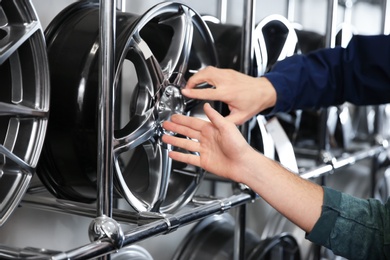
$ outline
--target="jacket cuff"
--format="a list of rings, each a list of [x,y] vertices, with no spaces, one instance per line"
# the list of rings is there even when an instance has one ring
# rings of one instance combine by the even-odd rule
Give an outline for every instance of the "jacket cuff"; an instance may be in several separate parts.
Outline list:
[[[321,215],[310,233],[306,234],[306,238],[316,244],[324,246],[330,248],[330,243],[329,238],[336,221],[339,216],[339,210],[342,196],[340,192],[334,190],[327,187],[323,187],[324,191],[324,198]]]

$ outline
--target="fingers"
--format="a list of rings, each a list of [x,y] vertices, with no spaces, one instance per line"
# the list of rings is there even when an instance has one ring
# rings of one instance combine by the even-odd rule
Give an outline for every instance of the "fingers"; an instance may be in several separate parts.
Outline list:
[[[163,135],[162,140],[164,142],[168,144],[170,144],[176,147],[184,149],[188,151],[195,152],[199,152],[199,148],[200,144],[198,142],[190,140],[185,138],[181,138],[173,136],[167,135]],[[170,151],[168,156],[174,160],[200,167],[201,167],[200,162],[200,157],[197,155],[189,153],[186,153],[174,151]]]
[[[213,75],[215,75],[216,74],[218,69],[214,67],[210,66],[207,67],[201,70],[195,74],[191,77],[189,79],[186,85],[186,89],[191,89],[195,87],[200,84],[207,82],[208,84],[215,85],[213,79]]]
[[[201,131],[207,127],[210,123],[202,119],[176,114],[171,117],[171,121],[165,121],[163,124],[163,128],[169,131],[171,131],[200,141],[201,137]],[[225,126],[228,121],[220,114],[207,102],[204,106],[204,111],[209,120],[214,124],[216,128],[220,128]]]
[[[173,145],[173,146],[181,148],[188,151],[195,152],[199,152],[200,148],[200,143],[186,138],[184,138],[173,136],[167,135],[163,135],[162,140],[165,143]]]
[[[200,135],[199,131],[193,129],[183,125],[168,121],[166,121],[163,123],[163,127],[165,130],[180,134],[188,137],[194,139],[200,140]]]
[[[204,106],[204,111],[206,115],[215,126],[219,129],[226,125],[226,124],[228,121],[220,114],[213,108],[211,106],[208,102]]]
[[[204,99],[211,100],[221,100],[221,95],[217,89],[213,88],[202,88],[200,89],[194,88],[200,84],[207,83],[214,86],[217,86],[216,77],[220,71],[220,70],[212,66],[208,66],[195,74],[189,79],[187,83],[185,88],[181,90],[182,94],[190,98],[199,99],[206,100]]]
[[[204,100],[223,101],[218,89],[206,88],[208,89],[193,89],[185,88],[181,90],[181,93],[185,96],[189,98]]]
[[[196,155],[192,154],[184,153],[174,151],[170,151],[172,152],[169,152],[169,157],[173,159],[174,160],[179,161],[184,163],[193,165],[199,167],[201,167],[200,162],[200,157]]]
[[[175,124],[176,125],[171,127],[173,127],[177,130],[180,130],[182,126],[183,127],[186,127],[196,131],[199,131],[208,123],[204,120],[199,118],[181,115],[180,114],[176,114],[171,117],[171,122]]]

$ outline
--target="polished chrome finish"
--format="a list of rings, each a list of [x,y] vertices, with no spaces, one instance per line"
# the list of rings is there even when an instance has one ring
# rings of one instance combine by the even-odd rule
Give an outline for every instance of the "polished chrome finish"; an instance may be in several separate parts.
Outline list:
[[[100,0],[99,18],[99,43],[100,47],[99,66],[99,84],[98,127],[98,134],[97,183],[98,187],[97,192],[97,203],[98,211],[97,218],[92,221],[89,228],[89,237],[91,241],[104,238],[108,238],[115,248],[120,249],[123,243],[123,233],[119,225],[112,219],[113,193],[114,189],[113,180],[113,143],[112,138],[114,131],[114,118],[112,112],[114,109],[114,94],[115,52],[116,48],[115,44],[116,32],[116,0]],[[109,256],[102,258],[102,260],[109,260]]]
[[[104,215],[98,217],[93,221],[92,221],[89,227],[89,235],[90,241],[95,241],[101,239],[108,238],[114,247],[118,249],[122,248],[124,239],[124,234],[120,224],[113,219]]]
[[[324,176],[327,174],[333,173],[334,169],[332,165],[323,164],[315,167],[312,169],[308,170],[301,174],[299,175],[303,178],[306,179],[310,179],[317,178],[323,176]]]
[[[356,162],[367,158],[371,158],[379,154],[384,151],[385,151],[385,147],[382,145],[374,145],[374,146],[352,154],[343,156],[339,158],[334,162],[333,161],[333,166],[335,170],[346,166],[355,164]]]
[[[207,203],[194,205],[189,204],[179,212],[174,215],[160,215],[152,220],[151,214],[156,214],[158,213],[148,212],[138,213],[118,210],[114,210],[113,214],[115,218],[128,223],[136,224],[136,226],[124,234],[124,239],[118,239],[123,242],[123,249],[127,246],[153,236],[173,231],[180,227],[213,215],[217,213],[222,213],[232,208],[237,207],[254,200],[255,196],[245,193],[230,196],[230,197],[216,200],[210,199]],[[112,230],[116,230],[116,223],[112,224],[110,219],[108,227],[102,227],[108,218],[102,218],[98,225],[96,225],[103,234],[108,233],[107,237],[102,238],[89,244],[64,252],[55,253],[51,252],[47,254],[42,253],[32,254],[43,259],[49,258],[58,260],[63,259],[90,259],[118,251],[117,245],[108,238],[112,237],[117,238],[122,238],[121,235],[110,236]],[[85,216],[92,216],[96,215],[96,208],[90,205],[58,200],[45,197],[39,198],[36,196],[27,196],[21,205],[31,207],[36,209],[53,211],[61,213],[79,214]],[[0,248],[0,254],[5,252]],[[13,252],[20,252],[17,250],[13,249]],[[93,232],[94,235],[100,232]]]
[[[339,0],[328,0],[328,6],[326,24],[326,30],[325,37],[326,37],[325,41],[325,46],[329,48],[333,48],[335,47],[336,37],[336,28],[338,1]]]
[[[331,156],[325,163],[315,167],[300,174],[301,178],[308,179],[317,178],[326,175],[344,167],[355,164],[356,162],[367,158],[371,158],[378,155],[378,154],[387,150],[387,141],[380,145],[375,145],[371,147],[364,149],[360,151],[349,154],[346,154],[341,157],[337,158]]]
[[[256,76],[254,69],[254,54],[253,41],[255,17],[256,4],[256,0],[244,0],[244,5],[242,35],[241,52],[240,71],[245,74],[252,76]],[[245,216],[246,210],[246,205],[241,205],[238,209],[237,220],[236,227],[234,231],[234,247],[233,260],[241,260],[245,258],[244,249],[245,251],[245,235],[246,223],[242,216]],[[242,134],[247,141],[250,142],[250,132],[249,123],[246,122],[242,125],[239,128]]]
[[[109,90],[115,94],[111,102],[108,93],[103,97],[96,95],[96,83],[94,77],[99,67],[96,62],[99,45],[97,39],[99,32],[96,23],[99,13],[98,5],[85,1],[81,1],[73,4],[59,14],[48,27],[47,33],[49,56],[53,64],[51,71],[57,86],[53,90],[55,99],[64,99],[57,102],[56,113],[51,113],[53,127],[49,129],[45,156],[41,160],[40,177],[52,193],[59,198],[75,200],[81,202],[93,202],[96,198],[96,187],[95,166],[97,159],[90,157],[96,153],[106,153],[103,174],[108,172],[111,164],[114,168],[114,196],[123,197],[133,206],[136,211],[171,212],[178,209],[187,203],[195,192],[204,174],[203,170],[197,167],[172,161],[168,155],[170,150],[179,149],[162,143],[161,138],[163,131],[161,124],[175,113],[186,114],[194,116],[204,116],[202,109],[203,102],[190,102],[182,97],[180,91],[193,71],[197,71],[209,65],[218,65],[212,37],[205,23],[197,13],[185,5],[167,2],[156,5],[141,16],[128,13],[116,12],[115,67],[113,86]],[[65,77],[62,72],[63,65],[77,59],[81,65],[81,71],[77,68],[72,68]],[[61,124],[57,119],[66,108],[69,123],[59,130],[55,126]],[[108,119],[97,127],[96,114],[98,108]],[[109,184],[111,177],[106,177],[104,181],[99,178],[99,187]],[[101,143],[96,152],[95,135],[107,143]],[[106,186],[106,191],[102,191],[108,199],[110,187]],[[87,28],[88,33],[77,29]],[[115,125],[113,132],[109,124]],[[112,108],[103,112],[104,107]],[[66,138],[69,143],[61,143]],[[103,160],[98,160],[99,164],[104,164]],[[65,146],[58,152],[60,145]],[[105,74],[109,77],[109,70]]]
[[[49,71],[45,43],[40,22],[30,1],[24,0],[10,0],[8,1],[0,1],[0,66],[1,82],[0,105],[0,194],[0,226],[4,223],[18,205],[26,190],[35,171],[40,155],[46,132],[49,104],[49,92],[50,88]]]
[[[121,193],[137,211],[158,211],[167,212],[177,209],[187,202],[195,190],[196,185],[202,177],[202,171],[190,166],[177,170],[168,155],[168,150],[175,148],[167,147],[158,139],[161,135],[161,123],[176,113],[185,113],[184,100],[180,93],[180,88],[184,87],[186,82],[185,75],[189,67],[191,48],[194,42],[194,32],[207,33],[202,31],[204,27],[200,22],[200,17],[192,10],[186,6],[170,3],[163,3],[151,9],[139,19],[131,34],[127,48],[141,57],[141,61],[148,70],[149,80],[144,82],[145,76],[141,76],[140,66],[135,63],[135,68],[139,77],[139,86],[146,86],[145,91],[139,93],[136,103],[135,119],[139,114],[141,118],[136,120],[137,128],[130,128],[129,135],[114,135],[115,167],[118,179],[124,184],[123,175],[129,175],[120,166],[121,157],[125,149],[134,149],[138,151],[142,145],[149,162],[150,171],[149,186],[146,192],[142,194],[143,199],[132,190],[136,190],[134,185],[129,182],[130,187],[121,184]],[[154,51],[142,37],[142,30],[154,17],[160,17],[160,24],[170,27],[175,32],[166,53],[165,57],[159,60],[155,55]],[[172,197],[170,190],[179,186],[169,188],[169,183],[177,175],[192,176],[194,181],[185,192],[179,195],[176,199]],[[127,57],[128,53],[124,53],[119,62]],[[121,142],[125,137],[127,141]],[[207,64],[199,64],[203,67]],[[129,124],[134,123],[130,120]],[[134,159],[131,163],[135,163]]]
[[[123,195],[137,211],[160,211],[164,212],[171,211],[180,207],[188,200],[191,194],[195,191],[194,187],[180,195],[176,201],[172,198],[168,198],[170,194],[168,187],[172,174],[181,174],[194,177],[195,183],[203,177],[201,171],[197,170],[193,171],[194,167],[188,167],[181,169],[174,169],[171,160],[168,156],[168,149],[173,149],[161,143],[159,139],[162,133],[162,122],[170,119],[171,115],[185,112],[184,100],[180,93],[180,88],[185,86],[186,81],[184,76],[188,70],[191,48],[193,41],[194,29],[201,30],[196,14],[186,6],[169,3],[163,3],[151,9],[139,19],[132,32],[126,48],[140,57],[139,61],[136,60],[135,67],[140,81],[139,85],[144,86],[145,90],[139,93],[136,103],[133,119],[121,130],[116,132],[114,136],[115,167],[118,180],[122,183],[127,183],[123,176],[131,174],[121,166],[122,154],[131,149],[141,152],[141,146],[147,155],[150,169],[149,188],[140,196],[133,192],[137,189],[133,184],[121,185],[120,191]],[[159,62],[148,44],[142,37],[142,30],[153,18],[161,16],[160,24],[170,27],[175,32],[164,58]],[[148,68],[148,75],[152,78],[144,82],[145,76],[141,76],[141,67]],[[119,63],[130,54],[124,52],[120,59]],[[142,67],[136,64],[142,62]],[[133,159],[132,163],[136,163]]]
[[[182,96],[179,88],[174,85],[168,85],[163,92],[163,93],[158,104],[158,115],[159,113],[158,120],[160,125],[165,121],[170,120],[170,119],[173,114],[182,114],[185,112],[184,109],[184,100],[183,96]]]
[[[253,63],[254,59],[254,48],[253,44],[254,36],[255,20],[256,0],[245,0],[244,3],[243,26],[241,51],[242,55],[241,67],[240,71],[245,74],[255,76],[254,73]]]
[[[0,60],[0,64],[2,64],[8,59],[15,53],[16,53],[19,47],[34,35],[37,31],[41,30],[41,26],[39,22],[35,16],[34,20],[30,20],[23,24],[24,21],[19,21],[19,23],[8,23],[8,21],[1,27],[1,31],[7,34],[6,37],[2,36],[0,47],[0,54],[1,52]],[[8,19],[8,17],[2,17],[2,19]],[[28,19],[26,16],[22,19]]]
[[[50,259],[56,260],[67,259],[89,259],[117,251],[107,239],[102,239],[69,251],[54,256]],[[136,227],[130,231],[125,233],[125,239],[123,244],[124,248],[126,246],[150,237],[168,232],[170,228],[167,221],[161,219],[145,225]],[[223,212],[220,201],[215,201],[205,205],[183,210],[173,216],[179,224],[181,226],[188,224],[214,214]],[[253,200],[253,197],[248,194],[243,193],[238,195],[234,195],[230,197],[222,199],[223,204],[230,204],[233,208],[249,202]]]
[[[108,1],[100,0],[100,36],[99,40],[100,44],[99,69],[99,92],[98,127],[99,131],[98,136],[98,163],[97,167],[98,197],[98,217],[97,221],[101,218],[112,217],[113,185],[113,144],[112,139],[114,128],[113,116],[112,111],[114,111],[114,82],[115,58],[116,16],[116,0],[106,0]],[[96,231],[100,231],[97,228],[89,230]]]

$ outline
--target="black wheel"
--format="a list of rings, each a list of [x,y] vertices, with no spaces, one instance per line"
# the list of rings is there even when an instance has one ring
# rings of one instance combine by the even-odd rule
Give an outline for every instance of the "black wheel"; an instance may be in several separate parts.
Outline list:
[[[190,200],[203,176],[203,170],[189,165],[172,162],[168,155],[169,148],[159,140],[162,134],[161,123],[176,113],[203,116],[200,103],[185,99],[181,94],[180,90],[193,73],[208,65],[218,65],[212,38],[207,27],[197,13],[185,5],[165,2],[157,5],[141,16],[121,12],[117,12],[115,94],[113,117],[115,126],[113,142],[115,185],[119,195],[124,197],[137,211],[147,211],[168,212],[178,209]],[[42,180],[57,197],[86,202],[96,200],[97,137],[98,77],[98,32],[99,5],[84,1],[80,1],[71,5],[58,15],[48,27],[46,34],[52,79],[53,92],[51,97],[53,105],[43,159],[38,170]]]
[[[235,241],[235,220],[229,213],[223,213],[225,214],[216,215],[206,218],[195,225],[181,242],[176,251],[173,257],[174,260],[198,260],[202,259],[217,260],[230,260],[234,259]],[[259,243],[260,239],[252,230],[248,229],[245,232],[245,250],[244,254],[246,260],[252,249]]]
[[[0,73],[1,83],[0,108],[0,226],[4,223],[22,198],[29,184],[38,162],[46,132],[49,106],[49,93],[50,83],[47,57],[42,28],[30,1],[24,0],[0,1]]]

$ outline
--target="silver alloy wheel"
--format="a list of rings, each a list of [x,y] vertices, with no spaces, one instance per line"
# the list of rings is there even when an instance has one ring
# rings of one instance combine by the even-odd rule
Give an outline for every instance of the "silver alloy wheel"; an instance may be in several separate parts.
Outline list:
[[[114,133],[114,157],[117,180],[122,184],[118,185],[122,194],[138,211],[155,211],[168,212],[178,208],[187,202],[195,191],[203,174],[202,170],[191,166],[173,162],[168,156],[169,147],[160,142],[160,138],[164,131],[161,127],[162,121],[169,120],[172,114],[186,114],[186,102],[180,92],[180,88],[184,87],[189,73],[189,69],[198,70],[210,64],[197,64],[201,67],[191,68],[189,66],[191,52],[195,52],[193,44],[195,31],[204,34],[208,32],[202,20],[193,10],[184,5],[173,3],[163,3],[152,8],[137,21],[132,31],[128,34],[125,49],[120,58],[119,64],[123,65],[127,59],[133,63],[138,80],[133,96],[130,111],[129,119],[123,128]],[[159,61],[143,36],[142,30],[155,18],[159,20],[158,24],[169,27],[172,31],[173,35],[164,58]],[[149,170],[148,180],[144,179],[135,168],[141,160],[148,160]],[[120,65],[116,74],[116,83],[120,81],[122,67]],[[211,37],[206,34],[204,39],[212,46]],[[145,156],[140,158],[133,153],[143,151]],[[127,166],[123,167],[123,162],[125,157],[129,158]],[[139,192],[141,186],[144,190]]]
[[[193,73],[209,65],[217,66],[217,59],[212,37],[207,27],[201,18],[195,11],[184,5],[176,3],[164,2],[153,7],[142,16],[117,11],[117,27],[114,88],[115,95],[113,117],[115,127],[113,137],[114,178],[117,195],[124,197],[136,211],[171,212],[185,205],[196,191],[204,174],[202,169],[173,161],[167,156],[170,149],[177,149],[161,142],[162,129],[161,123],[177,113],[203,117],[202,102],[188,99],[182,96],[180,90]],[[98,29],[99,6],[87,1],[79,1],[62,11],[51,23],[46,31],[49,59],[52,77],[52,103],[48,135],[38,173],[42,181],[55,196],[62,198],[86,202],[90,202],[96,199],[97,131],[96,115],[98,98],[97,92],[98,86],[96,76],[98,72]]]
[[[45,43],[41,26],[30,0],[9,0],[0,2],[0,72],[1,84],[0,107],[0,141],[0,225],[3,224],[18,204],[26,191],[39,159],[46,131],[49,106],[49,90],[50,86],[48,64]]]
[[[168,150],[172,149],[161,143],[160,138],[163,132],[161,125],[163,121],[169,120],[172,114],[190,114],[194,116],[202,116],[200,103],[196,106],[189,105],[192,101],[184,99],[180,92],[181,88],[185,86],[187,78],[194,72],[208,65],[216,65],[216,55],[213,50],[213,40],[200,16],[187,6],[174,3],[162,3],[152,8],[140,18],[129,35],[125,49],[118,63],[124,65],[124,60],[129,59],[134,65],[138,81],[134,92],[129,116],[130,120],[125,120],[125,126],[114,134],[114,147],[116,176],[120,183],[121,194],[139,211],[154,211],[169,212],[179,208],[190,200],[203,176],[203,170],[193,166],[175,162],[168,157]],[[159,61],[143,36],[142,30],[157,18],[159,26],[165,26],[172,30],[173,35],[164,58]],[[139,172],[134,170],[139,159],[148,160],[149,170],[149,177],[146,181]],[[123,167],[123,159],[129,157],[127,167]],[[119,81],[120,72],[122,68],[118,67],[116,82]],[[134,154],[138,149],[142,149],[141,157]],[[139,192],[140,187],[144,187],[143,191]],[[141,185],[138,181],[144,179]],[[126,152],[130,150],[131,156]],[[132,175],[134,171],[137,175]]]

